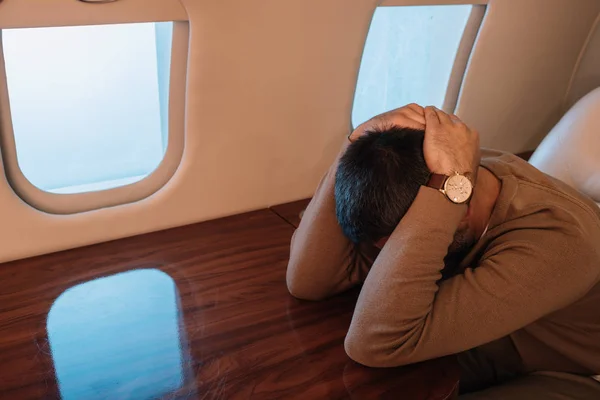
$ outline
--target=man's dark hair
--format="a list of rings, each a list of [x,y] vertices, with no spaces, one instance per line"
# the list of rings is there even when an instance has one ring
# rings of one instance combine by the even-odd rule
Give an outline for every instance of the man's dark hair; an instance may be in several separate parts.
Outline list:
[[[344,234],[354,243],[367,242],[373,243],[391,234],[407,211],[418,193],[420,186],[426,183],[430,173],[423,156],[424,131],[393,126],[367,132],[349,146],[341,158],[336,172],[335,189],[336,215]]]

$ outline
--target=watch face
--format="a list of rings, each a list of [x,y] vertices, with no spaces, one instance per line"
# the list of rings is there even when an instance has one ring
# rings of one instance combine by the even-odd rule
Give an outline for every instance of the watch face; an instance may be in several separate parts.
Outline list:
[[[462,175],[453,175],[448,178],[446,182],[444,189],[447,196],[452,202],[460,204],[464,203],[469,200],[472,192],[472,185],[469,179]]]

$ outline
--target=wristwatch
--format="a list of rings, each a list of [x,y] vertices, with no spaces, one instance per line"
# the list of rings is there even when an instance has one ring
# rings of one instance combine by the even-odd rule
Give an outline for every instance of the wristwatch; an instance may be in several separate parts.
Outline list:
[[[426,186],[439,190],[442,193],[452,202],[456,204],[463,204],[468,202],[471,198],[473,191],[473,185],[470,179],[465,175],[456,172],[455,174],[449,176],[447,175],[433,173],[431,174]]]

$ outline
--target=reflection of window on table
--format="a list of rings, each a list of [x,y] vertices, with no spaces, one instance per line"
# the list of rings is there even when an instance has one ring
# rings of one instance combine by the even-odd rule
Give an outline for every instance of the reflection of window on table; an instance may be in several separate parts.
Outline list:
[[[48,336],[58,383],[63,400],[126,399],[148,400],[159,398],[180,388],[184,382],[184,369],[187,345],[179,333],[184,330],[180,320],[179,297],[174,281],[161,271],[153,269],[142,269],[129,271],[79,284],[69,289],[56,299],[49,313],[47,323]]]

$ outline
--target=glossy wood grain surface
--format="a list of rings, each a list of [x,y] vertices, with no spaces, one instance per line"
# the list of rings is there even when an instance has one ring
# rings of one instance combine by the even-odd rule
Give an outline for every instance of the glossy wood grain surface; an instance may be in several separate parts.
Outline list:
[[[323,302],[315,303],[296,300],[288,294],[285,284],[285,271],[293,227],[270,209],[223,219],[0,265],[0,399],[190,399],[448,399],[457,387],[458,373],[453,359],[436,360],[405,368],[369,369],[356,364],[347,357],[343,348],[343,340],[349,324],[357,294],[356,290]]]
[[[270,209],[293,226],[293,227],[297,228],[300,222],[302,213],[308,205],[310,201],[310,198],[284,204],[271,207]]]

